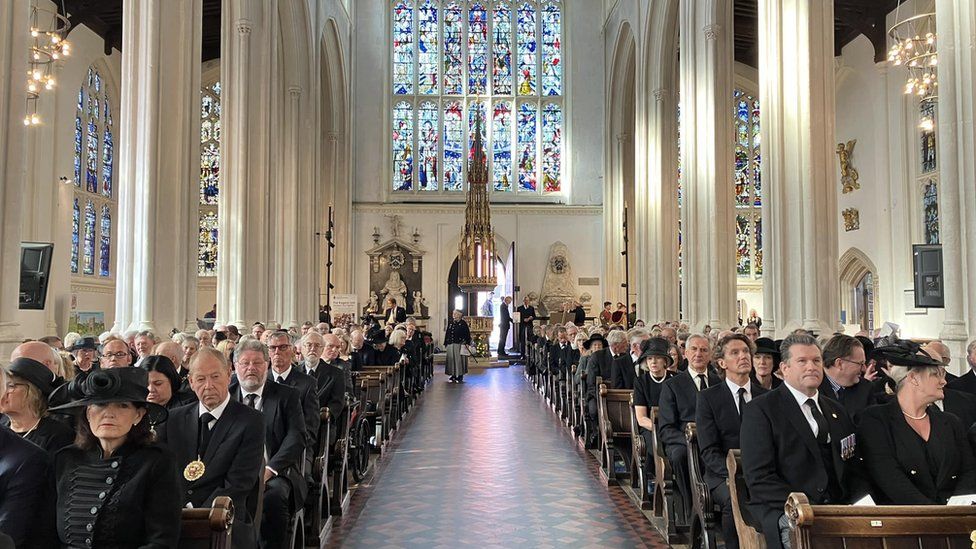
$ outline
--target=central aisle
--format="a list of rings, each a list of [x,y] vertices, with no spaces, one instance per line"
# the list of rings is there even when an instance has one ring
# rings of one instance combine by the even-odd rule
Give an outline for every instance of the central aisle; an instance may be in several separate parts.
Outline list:
[[[354,494],[349,513],[331,534],[330,545],[346,547],[446,547],[470,546],[587,547],[632,547],[647,546],[665,547],[633,505],[624,500],[620,509],[598,480],[593,459],[577,448],[572,438],[524,378],[522,367],[471,372],[462,384],[447,383],[445,376],[437,374],[395,442],[391,454],[381,460],[376,485],[364,485]],[[621,489],[614,487],[615,497],[625,498]]]

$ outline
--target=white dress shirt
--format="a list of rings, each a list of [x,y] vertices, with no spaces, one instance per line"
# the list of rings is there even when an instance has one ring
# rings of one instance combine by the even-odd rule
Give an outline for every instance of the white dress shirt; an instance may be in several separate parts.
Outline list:
[[[228,393],[223,402],[212,410],[208,410],[201,400],[198,404],[198,418],[205,413],[209,413],[215,418],[208,424],[208,428],[212,429],[215,424],[220,418],[227,406],[230,400],[230,394]]]
[[[741,387],[733,382],[726,376],[725,382],[732,394],[735,405],[740,415],[742,414],[742,410],[739,407],[739,403],[738,396],[740,388],[744,388],[745,392],[743,396],[744,401],[748,403],[752,400],[751,389],[751,381],[747,380],[746,384]]]
[[[796,401],[799,406],[815,437],[819,436],[819,429],[810,409],[806,404],[807,400],[812,398],[822,415],[823,411],[819,404],[819,391],[812,396],[808,396],[792,387],[789,383],[783,382]],[[829,433],[828,438],[829,441]]]
[[[293,368],[290,364],[287,369],[280,373],[276,372],[273,368],[271,371],[272,379],[277,382],[281,383],[285,382],[293,369]]]
[[[701,391],[708,387],[707,382],[708,374],[707,370],[702,373],[695,372],[690,366],[686,371],[688,375],[692,378],[694,384],[698,391]],[[698,376],[704,376],[705,380],[705,386],[702,385],[702,379]]]
[[[241,386],[241,403],[246,405],[247,399],[246,397],[251,394],[255,394],[256,395],[254,408],[259,411],[263,411],[263,393],[264,385],[260,385],[256,391],[250,392],[245,390]]]

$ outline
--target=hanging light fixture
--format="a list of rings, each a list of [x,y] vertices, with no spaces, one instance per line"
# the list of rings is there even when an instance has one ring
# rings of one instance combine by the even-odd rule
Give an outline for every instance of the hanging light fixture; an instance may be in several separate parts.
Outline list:
[[[490,220],[489,198],[487,190],[488,174],[486,157],[481,134],[482,120],[479,113],[476,117],[474,143],[468,169],[468,192],[466,201],[465,220],[459,245],[459,262],[458,285],[463,292],[468,293],[491,291],[495,289],[497,282],[495,271],[495,252],[494,235]]]
[[[43,91],[52,91],[56,86],[56,80],[54,76],[54,62],[62,58],[70,56],[71,50],[70,43],[65,39],[71,26],[68,18],[57,11],[38,6],[36,0],[31,0],[29,23],[30,40],[29,61],[27,75],[27,85],[26,113],[23,123],[27,126],[40,125],[41,119],[37,112],[38,99]],[[61,12],[66,13],[62,1]]]
[[[920,104],[936,102],[938,97],[938,56],[937,47],[936,16],[934,12],[919,13],[909,16],[902,17],[900,3],[895,13],[895,24],[887,31],[892,43],[888,52],[888,62],[894,66],[907,68],[908,76],[904,89],[904,94],[915,96]],[[930,131],[934,126],[934,120],[927,115],[920,120],[919,127],[925,131]]]

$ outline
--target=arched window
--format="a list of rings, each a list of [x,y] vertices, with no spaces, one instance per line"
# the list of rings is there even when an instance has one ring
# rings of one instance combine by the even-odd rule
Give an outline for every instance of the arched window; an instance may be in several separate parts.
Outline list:
[[[218,223],[217,202],[219,191],[221,118],[220,95],[220,82],[215,82],[202,88],[201,93],[201,148],[199,192],[200,200],[198,250],[198,276],[216,276],[217,266]]]
[[[737,88],[733,94],[734,142],[734,178],[736,242],[736,271],[739,279],[758,280],[762,278],[763,270],[762,218],[761,213],[762,199],[760,135],[760,103],[756,97]]]
[[[76,107],[74,146],[74,181],[75,188],[72,209],[70,268],[73,275],[108,278],[112,276],[113,216],[116,205],[114,194],[114,135],[113,110],[104,79],[95,67],[90,67],[79,90]]]
[[[397,193],[427,194],[460,192],[466,189],[465,147],[470,148],[475,120],[481,117],[492,188],[494,192],[524,195],[556,194],[562,192],[564,119],[562,57],[562,5],[560,0],[392,0],[392,155],[391,176],[392,190]]]
[[[936,102],[929,100],[921,103],[919,109],[919,169],[918,188],[920,189],[923,226],[923,235],[925,244],[940,244],[940,219],[938,198],[939,190],[939,180],[938,161],[936,141]]]

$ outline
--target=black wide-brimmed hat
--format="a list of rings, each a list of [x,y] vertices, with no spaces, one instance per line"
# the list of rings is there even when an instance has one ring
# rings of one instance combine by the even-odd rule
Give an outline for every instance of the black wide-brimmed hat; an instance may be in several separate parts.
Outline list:
[[[901,366],[911,368],[926,368],[937,367],[943,365],[940,361],[933,358],[922,349],[920,345],[909,340],[901,340],[896,343],[878,347],[874,349],[874,356],[885,359],[890,365]]]
[[[82,337],[75,342],[67,351],[71,352],[84,349],[97,350],[98,343],[94,337]]]
[[[373,345],[383,343],[387,343],[389,339],[384,329],[378,326],[375,326],[369,330],[364,338],[366,343]]]
[[[636,362],[641,363],[648,358],[656,356],[666,358],[670,366],[673,362],[673,359],[669,353],[670,348],[670,344],[665,338],[655,337],[643,341],[641,345],[641,353]]]
[[[774,359],[779,360],[781,356],[779,345],[773,340],[770,338],[762,337],[755,340],[756,349],[754,354],[765,354],[772,355]]]
[[[589,350],[594,342],[600,342],[603,346],[603,348],[608,348],[608,343],[604,336],[598,333],[594,333],[583,343],[583,347],[585,350]]]
[[[875,346],[871,339],[867,337],[863,336],[855,336],[856,339],[861,343],[865,353],[866,360],[870,360],[875,357]]]
[[[24,357],[20,357],[12,361],[10,365],[4,368],[8,375],[13,375],[23,379],[38,388],[46,399],[56,388],[54,384],[55,376],[45,365],[37,361]]]
[[[55,393],[65,392],[57,401],[70,401],[65,404],[49,409],[54,412],[62,411],[67,412],[81,410],[91,405],[119,402],[129,402],[147,407],[150,424],[159,424],[166,420],[168,414],[165,408],[147,400],[148,394],[148,372],[140,367],[125,367],[102,370],[94,370],[82,378],[74,380],[58,389]]]

